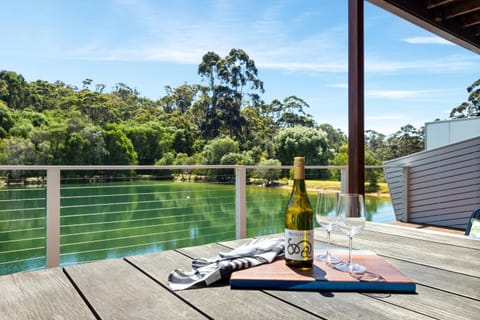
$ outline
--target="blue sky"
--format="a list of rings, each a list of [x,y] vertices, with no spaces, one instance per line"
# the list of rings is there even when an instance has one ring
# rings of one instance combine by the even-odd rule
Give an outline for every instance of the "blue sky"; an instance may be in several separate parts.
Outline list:
[[[142,96],[157,99],[165,94],[165,85],[176,87],[186,82],[191,84],[202,82],[196,71],[203,55],[210,50],[225,56],[231,48],[243,48],[255,62],[259,70],[259,78],[264,81],[266,91],[263,97],[266,102],[296,94],[310,105],[309,113],[313,115],[318,123],[329,123],[347,133],[347,0],[175,0],[17,0],[0,2],[2,40],[0,46],[0,70],[11,70],[21,74],[29,81],[40,79],[52,82],[57,80],[80,87],[86,77],[111,89],[116,83],[122,82],[139,91]],[[412,124],[417,128],[434,119],[447,119],[451,109],[467,99],[466,88],[480,77],[480,56],[440,38],[366,2],[365,7],[366,90],[365,105],[365,127],[388,135],[397,131],[405,124]]]

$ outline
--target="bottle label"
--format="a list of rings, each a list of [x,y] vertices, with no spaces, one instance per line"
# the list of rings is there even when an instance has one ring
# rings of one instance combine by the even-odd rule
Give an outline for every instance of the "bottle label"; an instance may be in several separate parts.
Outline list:
[[[302,261],[309,260],[313,259],[313,254],[314,234],[313,230],[297,230],[285,229],[285,258],[291,260]]]

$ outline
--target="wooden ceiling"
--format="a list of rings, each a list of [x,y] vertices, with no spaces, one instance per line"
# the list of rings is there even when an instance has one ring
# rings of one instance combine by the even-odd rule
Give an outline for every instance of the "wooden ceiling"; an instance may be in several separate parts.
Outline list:
[[[367,0],[367,1],[395,14],[439,36],[479,54],[480,54],[480,0]]]

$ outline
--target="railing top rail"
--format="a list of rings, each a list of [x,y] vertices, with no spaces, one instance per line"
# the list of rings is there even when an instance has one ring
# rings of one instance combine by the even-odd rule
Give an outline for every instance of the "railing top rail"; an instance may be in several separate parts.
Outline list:
[[[238,168],[255,169],[289,169],[293,167],[293,165],[270,166],[252,165],[0,165],[0,171],[5,170],[25,170],[29,171],[40,170],[59,169],[69,171],[73,171],[78,170],[82,171],[105,170],[159,170],[170,169],[168,170],[177,169],[181,170],[208,169],[234,169]],[[305,169],[347,169],[349,166],[323,165],[315,165],[311,166],[307,165]],[[364,168],[371,169],[402,168],[406,166],[394,165],[368,165]]]

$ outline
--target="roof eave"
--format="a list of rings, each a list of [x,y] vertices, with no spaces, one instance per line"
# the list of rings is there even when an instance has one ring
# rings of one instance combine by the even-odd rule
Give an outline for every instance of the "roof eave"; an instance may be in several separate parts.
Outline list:
[[[420,15],[416,15],[413,13],[393,4],[387,0],[366,0],[369,2],[404,19],[451,42],[467,49],[475,53],[480,54],[480,43],[473,43],[467,39],[460,36],[451,30],[446,29],[432,21]]]

